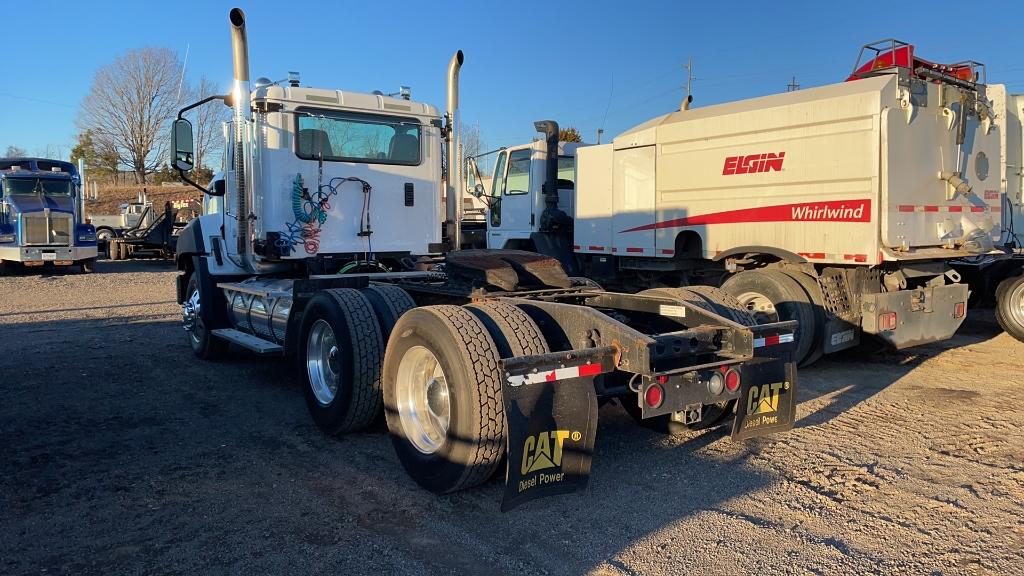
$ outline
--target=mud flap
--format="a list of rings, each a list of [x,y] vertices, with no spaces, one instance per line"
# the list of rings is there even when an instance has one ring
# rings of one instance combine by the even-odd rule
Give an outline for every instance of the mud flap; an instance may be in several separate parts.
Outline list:
[[[738,441],[790,430],[794,425],[797,396],[797,371],[795,362],[776,359],[756,359],[743,365],[741,383],[741,397],[738,399],[732,433],[732,440]]]
[[[562,353],[561,362],[546,370],[541,366],[551,366],[550,360],[558,355],[503,360],[506,378],[503,384],[503,395],[507,425],[507,465],[506,482],[501,508],[503,513],[535,498],[570,493],[584,488],[588,481],[596,432],[598,406],[593,380],[595,375],[613,370],[612,352],[600,349],[578,354]],[[578,363],[585,355],[588,363]]]

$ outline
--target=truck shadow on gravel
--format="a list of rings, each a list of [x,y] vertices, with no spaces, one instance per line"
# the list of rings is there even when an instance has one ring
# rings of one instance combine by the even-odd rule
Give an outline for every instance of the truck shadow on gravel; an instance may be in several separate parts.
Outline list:
[[[752,462],[758,444],[729,443],[727,427],[680,437],[664,436],[639,427],[614,403],[601,407],[591,480],[584,492],[531,502],[505,515],[498,511],[504,478],[449,496],[436,496],[420,488],[403,472],[383,425],[364,433],[326,438],[310,420],[293,363],[238,352],[222,363],[195,360],[177,323],[167,313],[162,321],[134,316],[5,324],[6,339],[0,340],[0,373],[12,375],[0,382],[0,458],[7,470],[0,478],[0,533],[6,534],[0,572],[162,572],[171,567],[182,572],[292,573],[298,565],[329,573],[580,573],[607,569],[632,574],[638,565],[665,566],[670,573],[713,546],[756,550],[751,534],[789,530],[780,520],[730,503],[750,494],[770,494],[780,478]],[[802,372],[802,402],[833,395],[829,403],[798,421],[800,427],[822,424],[885,389],[922,361],[949,348],[985,340],[999,331],[971,325],[951,342],[891,357],[866,358],[851,351]],[[678,534],[684,524],[711,530],[675,547],[665,547],[666,534]],[[858,558],[863,551],[804,533],[807,543]],[[877,361],[879,378],[866,382],[853,374],[854,366]]]
[[[1002,331],[995,321],[991,310],[971,310],[973,317],[967,320],[951,340],[920,346],[905,350],[893,350],[885,347],[877,341],[866,338],[860,346],[826,357],[814,365],[800,370],[800,402],[817,404],[816,400],[828,397],[828,402],[813,412],[798,419],[795,428],[815,426],[824,424],[878,394],[925,362],[949,350],[969,345],[982,343],[999,335]],[[865,380],[863,367],[871,365],[874,377]]]
[[[763,489],[777,480],[747,465],[742,448],[720,448],[723,432],[714,431],[682,439],[662,436],[636,426],[617,405],[603,406],[591,483],[585,492],[532,502],[506,515],[497,511],[503,484],[497,478],[481,487],[440,498],[420,488],[402,470],[384,428],[334,438],[322,435],[310,420],[293,364],[240,353],[221,363],[195,360],[176,321],[126,318],[6,323],[3,330],[14,337],[0,341],[0,373],[12,375],[0,384],[5,400],[0,406],[0,457],[7,471],[0,477],[1,533],[6,534],[0,573],[48,570],[54,573],[165,571],[204,572],[215,566],[229,572],[288,573],[313,563],[330,573],[582,573],[604,564],[626,566],[619,553],[687,517],[715,510],[730,499]]]

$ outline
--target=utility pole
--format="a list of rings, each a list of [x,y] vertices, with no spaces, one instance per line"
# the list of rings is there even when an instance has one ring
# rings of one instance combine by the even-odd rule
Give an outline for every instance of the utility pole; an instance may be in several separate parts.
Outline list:
[[[698,79],[692,75],[693,73],[692,56],[688,58],[687,63],[683,66],[687,71],[686,93],[688,97],[692,95],[692,82]]]
[[[601,138],[604,132],[603,128],[598,128],[597,131],[597,142],[595,143],[600,144],[601,142]]]
[[[699,78],[693,77],[693,72],[692,57],[688,57],[687,62],[683,67],[687,70],[686,92],[686,96],[682,101],[679,107],[679,111],[688,110],[691,102],[692,102],[692,83]]]
[[[800,89],[800,85],[796,82],[795,75],[792,78],[791,83],[787,85],[787,91],[789,92],[796,91]]]

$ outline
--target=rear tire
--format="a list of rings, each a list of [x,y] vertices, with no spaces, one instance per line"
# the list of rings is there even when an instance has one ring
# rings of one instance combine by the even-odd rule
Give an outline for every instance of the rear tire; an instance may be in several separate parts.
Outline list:
[[[201,312],[201,306],[206,304],[200,302],[199,280],[196,272],[192,272],[187,283],[185,301],[183,305],[183,315],[191,315],[193,329],[187,329],[188,339],[194,354],[198,357],[205,360],[216,360],[224,356],[228,348],[228,342],[213,336],[203,320]]]
[[[392,441],[399,459],[406,471],[419,485],[438,494],[454,492],[483,483],[495,472],[505,451],[506,424],[501,393],[500,355],[498,347],[485,326],[473,312],[458,306],[443,305],[414,308],[402,316],[396,324],[385,355],[383,371],[385,414]]]
[[[1003,330],[1019,341],[1024,342],[1024,275],[1005,279],[998,286],[996,292],[996,319]]]
[[[400,317],[409,310],[415,307],[415,303],[406,291],[396,286],[384,285],[371,285],[360,290],[372,306],[380,326],[383,341],[386,345],[394,326]]]
[[[583,277],[570,277],[571,285],[573,287],[580,287],[591,288],[598,291],[605,291],[604,287],[597,282],[589,278]]]
[[[514,306],[503,302],[482,302],[464,307],[475,315],[485,326],[498,348],[499,354],[502,359],[513,357],[545,354],[550,352],[538,326],[525,312]]]
[[[370,425],[379,413],[382,405],[381,382],[381,368],[384,346],[379,325],[370,303],[358,290],[344,288],[319,291],[310,301],[303,316],[301,334],[299,361],[304,365],[306,376],[305,396],[307,407],[316,425],[325,433],[331,435],[358,430]]]
[[[107,256],[108,260],[120,260],[120,250],[121,240],[115,238],[108,241],[106,246]]]
[[[816,336],[811,350],[806,358],[799,363],[800,367],[810,366],[821,358],[824,354],[824,343],[826,324],[826,315],[824,305],[824,297],[819,284],[815,278],[803,272],[796,270],[785,269],[781,271],[798,282],[808,296],[814,312],[815,332]]]
[[[783,272],[767,269],[759,269],[740,272],[728,278],[722,285],[722,289],[735,296],[746,309],[752,312],[760,324],[778,321],[796,320],[799,324],[795,333],[796,347],[794,358],[799,364],[809,358],[817,338],[814,310],[810,297],[798,281]]]
[[[96,258],[91,258],[89,259],[83,260],[80,262],[81,272],[86,274],[94,272],[95,268],[95,264]]]

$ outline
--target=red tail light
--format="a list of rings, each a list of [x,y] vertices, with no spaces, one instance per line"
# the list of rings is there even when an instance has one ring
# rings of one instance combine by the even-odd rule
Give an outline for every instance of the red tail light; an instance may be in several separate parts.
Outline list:
[[[897,314],[894,312],[889,312],[878,315],[878,331],[891,331],[896,329],[897,325]]]
[[[738,371],[730,369],[725,376],[725,384],[726,388],[730,393],[735,392],[739,389],[741,382],[740,375]]]
[[[649,407],[656,408],[660,406],[664,399],[664,393],[662,387],[657,384],[653,384],[645,391],[645,401]]]
[[[964,302],[957,302],[954,307],[953,318],[960,318],[965,315],[966,303]]]

